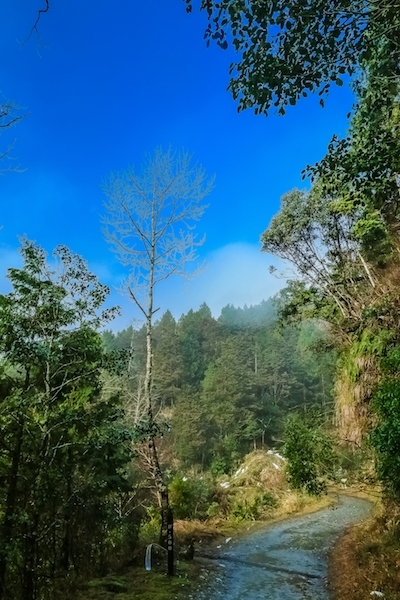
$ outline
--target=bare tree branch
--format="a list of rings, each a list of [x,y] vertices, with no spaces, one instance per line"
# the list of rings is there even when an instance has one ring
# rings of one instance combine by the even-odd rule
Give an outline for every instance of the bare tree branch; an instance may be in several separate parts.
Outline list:
[[[154,308],[154,292],[158,284],[176,274],[184,276],[188,274],[186,266],[197,259],[197,248],[203,243],[204,239],[198,241],[192,230],[206,208],[202,201],[211,190],[213,181],[207,181],[202,167],[191,165],[191,157],[185,153],[174,153],[170,150],[164,153],[158,148],[153,158],[148,157],[140,176],[132,169],[125,173],[112,175],[103,188],[108,200],[105,204],[107,215],[102,219],[105,237],[123,265],[129,267],[129,275],[125,284],[125,291],[145,317],[146,335],[146,365],[136,391],[131,397],[132,405],[131,414],[136,423],[140,420],[147,427],[146,442],[139,451],[153,479],[161,507],[162,523],[161,544],[166,534],[166,514],[168,510],[168,491],[160,465],[156,443],[157,431],[157,417],[154,413],[155,401],[153,386],[153,318],[158,308]]]
[[[39,41],[41,38],[38,28],[39,23],[42,15],[43,14],[48,12],[50,8],[50,4],[49,0],[45,0],[45,8],[41,9],[38,10],[37,17],[35,22],[31,29],[29,34],[27,38],[22,42],[21,46],[23,46],[29,41],[32,36],[33,32],[36,32],[36,34]]]
[[[3,99],[0,103],[0,134],[7,131],[22,120],[28,114],[19,114],[20,107],[8,100]],[[14,142],[8,144],[7,148],[0,153],[0,162],[4,160],[16,160],[10,155],[15,145],[15,140]],[[19,164],[14,166],[9,165],[0,169],[0,175],[6,172],[22,172],[26,169],[22,169]]]

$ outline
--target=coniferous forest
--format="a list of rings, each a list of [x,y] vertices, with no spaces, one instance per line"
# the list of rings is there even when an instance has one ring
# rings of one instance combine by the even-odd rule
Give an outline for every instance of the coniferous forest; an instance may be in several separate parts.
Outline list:
[[[318,353],[317,348],[324,343],[326,335],[322,324],[308,323],[299,328],[279,326],[277,322],[277,306],[279,298],[252,307],[238,308],[229,305],[222,309],[220,317],[216,320],[205,303],[196,311],[191,310],[176,321],[168,310],[154,325],[154,394],[158,425],[162,430],[163,441],[172,464],[179,464],[181,468],[198,468],[211,471],[215,475],[230,472],[240,459],[251,450],[269,448],[282,442],[284,420],[288,413],[305,405],[318,404],[332,411],[332,397],[334,362],[334,353]],[[109,329],[102,334],[105,345],[109,350],[125,349],[133,354],[126,382],[130,416],[135,424],[140,423],[146,407],[141,406],[140,380],[144,367],[145,330],[129,328],[114,335]]]

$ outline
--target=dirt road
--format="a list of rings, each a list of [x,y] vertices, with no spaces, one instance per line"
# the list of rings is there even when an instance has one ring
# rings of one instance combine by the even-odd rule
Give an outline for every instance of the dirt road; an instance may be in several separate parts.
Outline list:
[[[337,505],[314,513],[289,519],[235,540],[229,540],[217,550],[212,562],[220,567],[211,587],[203,590],[195,597],[200,600],[328,600],[327,579],[327,555],[335,540],[345,527],[367,517],[372,505],[365,500],[341,496]]]

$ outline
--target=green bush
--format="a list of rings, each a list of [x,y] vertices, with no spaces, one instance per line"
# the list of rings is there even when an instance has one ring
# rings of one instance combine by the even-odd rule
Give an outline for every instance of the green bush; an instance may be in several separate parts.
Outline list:
[[[145,544],[151,543],[158,540],[160,534],[161,524],[161,515],[160,510],[158,506],[151,506],[147,508],[147,517],[142,524],[140,530],[140,534],[139,536],[142,543]]]
[[[295,489],[302,489],[313,495],[319,495],[326,490],[325,476],[333,473],[335,460],[332,445],[332,440],[323,432],[322,427],[318,425],[318,420],[313,413],[303,415],[296,413],[289,416],[286,422],[285,433],[284,455],[287,459],[287,472],[290,483]]]
[[[221,457],[222,456],[218,456],[213,459],[213,460],[210,467],[210,471],[213,476],[216,477],[226,474],[229,472],[229,466],[225,458]]]
[[[268,493],[263,493],[250,498],[234,499],[230,512],[230,515],[233,519],[238,521],[245,520],[259,520],[262,516],[268,509],[275,508],[277,504],[276,498],[272,495]]]
[[[380,385],[375,394],[373,400],[373,405],[379,419],[379,423],[371,434],[370,441],[376,452],[377,460],[377,472],[379,477],[382,481],[390,495],[400,500],[400,380],[394,379],[385,381]]]
[[[208,510],[215,494],[215,488],[212,479],[205,475],[187,477],[185,476],[175,475],[169,485],[169,495],[170,503],[174,513],[175,518],[182,519],[187,519],[194,518],[203,519],[208,516]]]
[[[211,518],[215,517],[222,511],[218,502],[211,502],[206,512],[207,512],[207,516]]]

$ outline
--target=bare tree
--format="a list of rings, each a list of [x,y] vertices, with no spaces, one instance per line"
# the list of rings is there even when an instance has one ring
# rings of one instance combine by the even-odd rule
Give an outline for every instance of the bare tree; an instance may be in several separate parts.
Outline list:
[[[152,331],[154,314],[160,309],[155,304],[155,288],[173,275],[191,277],[198,273],[198,268],[190,269],[189,264],[197,260],[197,249],[205,240],[198,240],[193,230],[196,222],[200,219],[206,207],[202,202],[212,189],[213,181],[206,178],[203,168],[193,164],[190,154],[157,149],[152,157],[147,157],[140,175],[132,168],[125,172],[113,174],[103,188],[108,200],[105,204],[107,215],[103,218],[104,232],[107,240],[123,265],[129,267],[129,275],[122,288],[142,313],[146,326],[146,363],[142,393],[146,411],[146,421],[141,423],[148,441],[148,457],[158,496],[162,514],[162,524],[161,539],[165,542],[166,513],[168,509],[168,492],[160,466],[156,443],[157,427],[154,412],[153,379],[153,350]]]
[[[6,131],[23,119],[26,115],[20,113],[20,108],[12,102],[0,97],[0,134]],[[12,160],[11,153],[14,143],[10,143],[4,150],[0,150],[0,161],[5,159]],[[20,166],[9,166],[4,168],[0,169],[0,174],[6,171],[14,171],[21,172]]]

